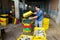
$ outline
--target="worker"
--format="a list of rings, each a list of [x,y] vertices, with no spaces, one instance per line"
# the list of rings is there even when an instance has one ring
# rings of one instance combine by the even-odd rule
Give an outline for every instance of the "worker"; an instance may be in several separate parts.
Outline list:
[[[42,23],[43,17],[43,11],[41,10],[39,5],[37,5],[35,6],[36,12],[32,14],[36,14],[37,15],[33,17],[29,17],[30,20],[35,19],[36,19],[35,22],[35,26],[42,27]]]

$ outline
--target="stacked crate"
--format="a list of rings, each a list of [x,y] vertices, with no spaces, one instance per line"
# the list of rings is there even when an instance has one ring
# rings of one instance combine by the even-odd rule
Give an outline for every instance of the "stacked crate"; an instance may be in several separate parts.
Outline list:
[[[46,31],[49,27],[50,22],[49,24],[50,20],[49,18],[48,18],[44,18],[43,21],[43,27]]]
[[[34,28],[34,32],[33,37],[34,35],[33,40],[46,40],[46,36],[45,29],[43,28],[36,27]]]
[[[8,22],[8,17],[7,19],[8,15],[9,14],[2,14],[4,15],[0,15],[0,23],[2,26],[6,26]]]
[[[34,34],[32,35],[20,35],[18,39],[16,40],[47,40],[46,37],[45,29],[43,28],[35,27],[34,30]]]
[[[23,25],[23,32],[31,32],[32,24],[31,23],[32,21],[28,19],[23,19],[22,23]]]
[[[44,18],[43,20],[43,24],[42,28],[38,27],[35,27],[34,30],[33,35],[27,35],[29,34],[25,35],[25,34],[20,36],[17,40],[47,40],[46,37],[46,31],[49,27],[49,20],[50,22],[49,18]],[[30,11],[26,13],[22,16],[24,17],[22,22],[23,26],[23,32],[27,32],[31,32],[32,26],[31,24],[34,23],[32,21],[28,19],[29,13],[31,16],[32,12]],[[26,17],[27,17],[27,18],[26,19]],[[30,34],[31,34],[32,33],[30,33]]]
[[[24,17],[22,21],[23,27],[23,32],[31,32],[32,25],[31,24],[32,21],[28,19],[31,14],[32,16],[32,11],[29,11],[25,13],[24,12],[23,17]]]
[[[33,40],[33,36],[29,35],[22,35],[16,40]]]

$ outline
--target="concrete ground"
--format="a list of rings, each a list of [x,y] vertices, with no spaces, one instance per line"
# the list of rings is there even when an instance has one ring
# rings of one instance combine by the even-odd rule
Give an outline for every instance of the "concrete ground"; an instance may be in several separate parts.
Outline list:
[[[6,32],[4,35],[4,40],[16,40],[20,35],[21,33],[22,35],[22,28],[21,24],[16,25],[10,24],[9,27],[10,28],[5,30]],[[47,31],[46,34],[47,32],[47,40],[60,40],[60,26],[59,28],[53,20],[51,20],[50,23],[50,27]],[[8,26],[7,25],[7,27],[8,27]]]
[[[56,26],[58,25],[53,21],[51,19],[50,23],[50,27],[49,30],[47,30],[46,34],[47,32],[47,40],[60,40],[60,26]]]

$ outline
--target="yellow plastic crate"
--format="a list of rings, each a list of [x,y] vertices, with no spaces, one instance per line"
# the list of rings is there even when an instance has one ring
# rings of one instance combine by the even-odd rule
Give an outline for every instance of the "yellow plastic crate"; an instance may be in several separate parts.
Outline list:
[[[7,14],[4,14],[0,15],[1,16],[3,16],[1,17],[0,18],[0,23],[2,26],[6,26],[8,22],[8,18],[3,18],[3,17],[7,17],[9,15]]]
[[[16,18],[14,18],[14,24],[16,24]]]
[[[23,17],[27,17],[31,15],[32,15],[32,11],[29,11],[25,13],[24,12]]]
[[[14,24],[18,24],[19,22],[20,21],[16,18],[14,18],[14,22],[13,20]]]
[[[33,36],[33,40],[48,40],[44,37],[35,36],[34,38]]]
[[[33,40],[46,40],[46,36],[45,29],[43,28],[36,27],[34,28],[34,32],[33,37],[34,35]]]
[[[50,19],[48,18],[44,18],[43,21],[43,27],[46,31],[49,27],[49,25]]]
[[[36,27],[34,29],[34,34],[32,35],[37,36],[41,36],[46,37],[45,29],[44,28]]]
[[[8,16],[8,14],[3,14],[0,16]]]
[[[6,26],[8,22],[8,18],[0,18],[1,23],[0,21],[0,23],[2,26]]]
[[[33,36],[29,35],[20,35],[18,39],[16,40],[32,40],[33,38]]]
[[[31,24],[27,24],[27,23],[23,25],[27,26],[25,25],[29,26]]]

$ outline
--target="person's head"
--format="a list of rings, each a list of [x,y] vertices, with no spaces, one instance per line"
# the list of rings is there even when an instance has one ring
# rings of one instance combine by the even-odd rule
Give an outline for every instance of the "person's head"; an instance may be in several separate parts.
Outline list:
[[[39,11],[40,9],[40,5],[36,5],[35,7],[36,11]]]

